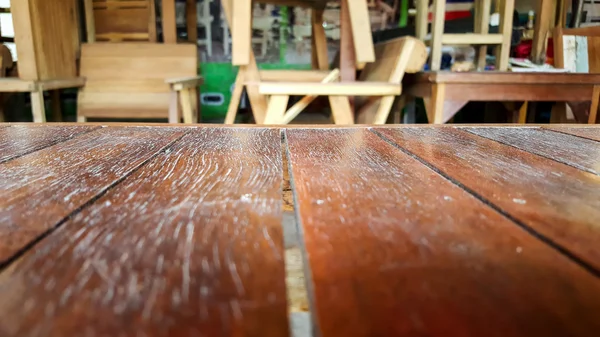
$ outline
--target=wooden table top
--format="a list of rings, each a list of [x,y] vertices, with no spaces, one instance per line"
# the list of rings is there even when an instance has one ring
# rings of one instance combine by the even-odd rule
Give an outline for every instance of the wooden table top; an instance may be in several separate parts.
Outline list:
[[[392,127],[316,128],[107,126],[91,125],[0,125],[0,336],[289,336],[282,226],[282,184],[284,171],[289,170],[305,258],[311,311],[317,336],[598,336],[600,323],[600,127],[557,126],[553,127]]]
[[[514,85],[523,84],[588,84],[594,85],[600,84],[600,74],[574,73],[529,73],[507,72],[496,72],[492,71],[484,72],[462,72],[439,71],[435,72],[422,72],[415,74],[405,74],[405,81],[412,82],[451,83],[482,84],[510,84]]]

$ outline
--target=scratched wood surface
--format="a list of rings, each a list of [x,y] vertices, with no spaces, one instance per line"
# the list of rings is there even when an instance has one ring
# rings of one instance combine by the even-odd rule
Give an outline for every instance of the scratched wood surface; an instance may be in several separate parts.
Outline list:
[[[376,130],[383,135],[428,163],[520,222],[523,226],[553,245],[569,254],[597,273],[600,269],[600,251],[597,247],[600,237],[600,177],[564,164],[454,128],[434,129],[404,128]]]
[[[465,128],[464,130],[483,137],[524,150],[528,152],[552,159],[588,172],[600,175],[600,142],[553,131],[545,129],[523,128]]]
[[[313,308],[320,336],[561,336],[568,335],[587,336],[600,329],[597,313],[600,309],[600,283],[594,275],[522,229],[505,217],[416,160],[366,130],[286,130],[298,210],[311,272]]]
[[[0,336],[288,336],[281,203],[281,185],[282,179],[280,130],[274,129],[238,129],[204,128],[192,132],[161,153],[67,222],[0,274],[0,293],[9,295],[0,302]]]
[[[600,127],[576,127],[562,126],[558,127],[554,126],[549,126],[545,128],[558,132],[574,135],[579,137],[586,138],[598,141],[600,141]]]
[[[183,135],[185,131],[173,128],[163,128],[157,129],[141,127],[133,128],[106,128],[92,131],[58,144],[0,164],[0,233],[0,266],[27,245],[62,221],[72,213],[125,177],[138,167]]]
[[[52,145],[92,130],[99,127],[85,126],[73,126],[69,127],[59,126],[38,126],[34,127],[28,126],[7,126],[5,127],[0,127],[0,163],[4,162],[23,155]]]

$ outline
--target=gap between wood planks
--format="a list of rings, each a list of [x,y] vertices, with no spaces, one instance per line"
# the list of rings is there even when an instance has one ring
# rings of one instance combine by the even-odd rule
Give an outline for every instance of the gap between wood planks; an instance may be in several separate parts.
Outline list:
[[[554,249],[593,275],[600,278],[600,271],[565,248],[551,239],[540,233],[523,222],[516,218],[473,190],[469,188],[449,175],[439,169],[431,163],[399,145],[391,139],[390,139],[373,128],[369,128],[368,130],[392,146],[418,161],[441,176],[468,193],[508,219],[531,235]],[[510,146],[502,143],[500,143],[506,146]]]
[[[127,174],[116,180],[110,185],[76,209],[69,214],[57,223],[23,247],[4,262],[0,262],[0,274],[6,269],[10,268],[11,265],[28,251],[59,228],[70,219],[95,202],[130,176],[136,172],[152,160],[172,147],[176,143],[180,141],[184,137],[190,133],[192,129],[190,130],[182,134],[182,135],[166,145],[154,154],[150,156]]]
[[[284,236],[285,256],[286,280],[291,337],[307,337],[312,336],[312,325],[310,320],[308,292],[307,291],[307,278],[305,272],[305,263],[301,247],[302,243],[300,239],[297,220],[295,211],[296,211],[289,170],[289,162],[287,152],[287,143],[282,129],[281,150],[283,175],[282,188],[283,214],[282,223]]]

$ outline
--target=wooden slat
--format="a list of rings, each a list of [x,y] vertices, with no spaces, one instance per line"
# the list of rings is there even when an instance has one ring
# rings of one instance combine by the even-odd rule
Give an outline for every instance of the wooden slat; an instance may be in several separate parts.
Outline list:
[[[233,19],[231,27],[232,43],[232,65],[247,65],[251,62],[250,58],[251,50],[252,18],[252,0],[236,0],[233,6]]]
[[[286,131],[299,216],[309,264],[312,294],[311,311],[316,314],[316,336],[558,336],[569,335],[586,336],[600,328],[595,312],[600,309],[600,282],[585,270],[441,176],[366,130],[340,130],[290,129]]]
[[[91,132],[51,147],[46,148],[22,157],[0,164],[0,252],[0,265],[4,263],[25,246],[58,224],[70,214],[123,178],[185,133],[179,129],[169,128],[161,129],[141,128],[119,128],[103,129]]]
[[[558,161],[563,163],[595,174],[600,175],[600,142],[590,140],[542,129],[526,128],[467,128],[466,130],[474,134],[506,144],[526,151],[535,154]]]
[[[333,83],[286,82],[263,82],[259,84],[259,93],[267,95],[313,95],[317,96],[321,95],[344,96],[375,96],[398,95],[402,92],[400,84],[385,82],[355,82]]]
[[[484,138],[456,129],[419,129],[408,128],[378,131],[432,165],[503,211],[531,230],[566,252],[592,269],[600,271],[600,250],[598,246],[600,239],[600,178],[596,175]]]
[[[558,132],[575,135],[576,136],[594,140],[600,141],[600,127],[587,128],[585,127],[568,127],[566,126],[556,127],[549,126],[545,128]]]
[[[4,294],[0,308],[0,331],[3,336],[27,336],[42,331],[45,336],[95,335],[100,336],[136,335],[157,336],[288,336],[281,202],[282,171],[280,133],[277,129],[226,129],[204,128],[184,137],[169,150],[159,155],[65,224],[0,275],[0,291]]]
[[[175,0],[162,0],[162,17],[163,39],[164,43],[169,44],[177,44],[176,14],[175,5]]]
[[[372,37],[372,33],[367,2],[366,0],[352,0],[347,2],[354,44],[356,59],[356,63],[367,63],[375,61],[375,55]]]
[[[503,34],[473,34],[470,33],[466,34],[442,34],[442,45],[471,45],[480,44],[487,45],[502,44],[503,40]]]
[[[67,140],[83,133],[99,128],[90,126],[72,126],[68,127],[60,126],[45,126],[41,127],[21,126],[13,126],[0,129],[0,163],[7,161],[12,159],[38,150]]]

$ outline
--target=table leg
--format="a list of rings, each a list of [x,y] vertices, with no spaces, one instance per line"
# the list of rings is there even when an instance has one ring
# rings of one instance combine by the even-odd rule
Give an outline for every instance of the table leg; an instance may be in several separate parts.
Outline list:
[[[599,106],[600,96],[600,86],[596,85],[593,90],[593,94],[589,117],[588,120],[588,124],[596,124],[597,120],[597,115]]]
[[[62,113],[60,95],[60,90],[51,90],[50,93],[52,111],[53,121],[56,122],[61,122],[62,120]]]
[[[44,99],[43,91],[36,91],[30,93],[31,101],[31,105],[33,117],[33,121],[36,123],[46,123]]]

